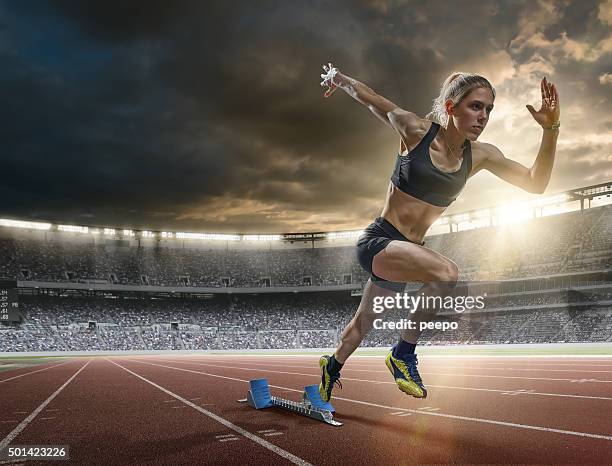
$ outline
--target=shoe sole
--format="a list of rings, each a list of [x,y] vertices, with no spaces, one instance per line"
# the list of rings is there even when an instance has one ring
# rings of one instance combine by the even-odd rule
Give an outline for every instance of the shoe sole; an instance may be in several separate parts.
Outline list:
[[[423,399],[427,397],[427,392],[419,387],[415,382],[402,379],[398,378],[395,378],[395,372],[391,360],[391,354],[389,354],[386,359],[385,362],[398,387],[399,390],[413,397]]]
[[[319,387],[319,393],[321,397],[321,399],[325,402],[329,402],[331,399],[331,394],[329,398],[327,398],[327,396],[326,391],[323,382],[320,382]],[[322,377],[326,372],[324,368],[327,364],[327,360],[323,357],[321,357],[319,361],[319,365],[322,372]]]

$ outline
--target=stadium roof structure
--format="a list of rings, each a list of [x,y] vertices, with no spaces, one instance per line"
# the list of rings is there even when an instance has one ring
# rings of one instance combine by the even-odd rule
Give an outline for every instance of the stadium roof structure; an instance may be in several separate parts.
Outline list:
[[[573,189],[560,193],[544,196],[540,196],[535,199],[512,204],[505,204],[453,214],[442,215],[432,226],[429,235],[439,234],[518,222],[529,219],[583,209],[592,207],[591,203],[595,199],[604,199],[600,204],[612,203],[612,199],[606,200],[612,196],[612,181],[609,182]],[[218,233],[138,230],[112,227],[66,225],[0,218],[0,227],[53,231],[81,234],[97,235],[121,239],[141,238],[146,239],[172,239],[235,242],[233,241],[280,241],[292,243],[297,242],[312,242],[326,240],[339,240],[354,239],[361,234],[363,230],[348,230],[329,232],[286,233],[280,234],[222,234]],[[570,204],[579,201],[579,206]]]

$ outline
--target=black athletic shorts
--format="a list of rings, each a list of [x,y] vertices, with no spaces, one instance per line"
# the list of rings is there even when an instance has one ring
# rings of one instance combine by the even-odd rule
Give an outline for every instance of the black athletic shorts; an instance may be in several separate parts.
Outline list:
[[[372,264],[374,256],[385,248],[391,241],[395,240],[408,242],[419,244],[409,240],[390,223],[382,217],[377,217],[374,222],[367,227],[359,238],[357,244],[357,257],[360,264],[367,272],[371,274],[371,280],[378,286],[387,289],[399,292],[404,290],[406,283],[398,282],[390,282],[374,275],[372,271]]]

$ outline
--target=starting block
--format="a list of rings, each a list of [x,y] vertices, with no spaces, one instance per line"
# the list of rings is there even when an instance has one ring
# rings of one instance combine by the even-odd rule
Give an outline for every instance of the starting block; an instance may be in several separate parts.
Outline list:
[[[318,389],[318,385],[305,386],[302,402],[297,402],[277,397],[271,395],[267,379],[255,379],[250,381],[250,388],[245,399],[237,400],[240,402],[245,402],[250,406],[256,409],[262,409],[272,407],[277,407],[321,421],[334,426],[342,426],[340,422],[333,420],[333,414],[335,410],[329,402],[324,402],[321,398]]]

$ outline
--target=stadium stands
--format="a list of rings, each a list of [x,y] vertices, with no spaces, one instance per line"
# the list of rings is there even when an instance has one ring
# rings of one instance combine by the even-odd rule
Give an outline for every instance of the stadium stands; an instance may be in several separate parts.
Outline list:
[[[177,240],[165,243],[111,240],[61,232],[27,233],[0,227],[0,276],[19,280],[21,323],[0,325],[0,351],[188,350],[310,348],[334,346],[359,303],[359,296],[351,296],[368,278],[356,261],[353,244],[325,242],[252,248],[227,245],[222,247]],[[612,270],[612,205],[538,218],[517,225],[495,226],[426,237],[426,245],[453,259],[460,266],[461,278],[477,283],[494,280],[502,284],[501,291],[490,295],[482,312],[438,315],[438,320],[457,323],[456,330],[426,330],[421,337],[422,344],[471,344],[612,341],[612,286],[608,270]],[[372,330],[364,341],[364,346],[390,346],[397,340],[397,331]],[[86,283],[106,285],[105,292],[79,289],[74,285]],[[269,286],[282,287],[270,293],[242,290]],[[393,310],[384,317],[389,320],[407,317]],[[188,292],[198,286],[213,290],[199,295]],[[122,285],[132,285],[131,291],[119,290]],[[337,285],[350,285],[339,292]],[[173,292],[158,292],[171,287]]]
[[[354,246],[263,249],[204,249],[186,241],[181,248],[154,246],[118,246],[91,237],[77,241],[65,233],[48,233],[45,240],[8,235],[5,228],[0,234],[0,275],[22,281],[65,282],[86,282],[160,286],[205,287],[235,287],[339,285],[349,276],[353,283],[364,283],[368,277],[356,262]],[[483,228],[426,237],[426,245],[452,259],[460,266],[461,279],[506,279],[612,267],[612,205],[534,219],[522,224]]]

